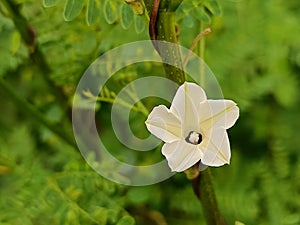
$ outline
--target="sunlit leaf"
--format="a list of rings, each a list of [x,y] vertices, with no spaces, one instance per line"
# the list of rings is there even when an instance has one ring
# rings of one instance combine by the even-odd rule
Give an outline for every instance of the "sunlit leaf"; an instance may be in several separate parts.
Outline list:
[[[67,0],[65,5],[64,14],[63,13],[65,21],[70,21],[72,20],[79,15],[84,5],[84,0]]]
[[[214,0],[210,0],[208,1],[207,1],[204,3],[207,8],[212,14],[216,16],[220,16],[222,13],[220,6],[218,2]]]
[[[237,221],[235,221],[235,225],[246,225],[244,223]]]
[[[211,23],[211,19],[210,17],[203,7],[199,7],[197,8],[193,11],[193,13],[194,17],[201,21],[202,22],[207,23]]]
[[[43,0],[43,6],[46,7],[51,7],[56,5],[59,1],[60,0]]]
[[[136,16],[134,16],[134,20],[135,24],[134,22],[136,32],[139,34],[143,32],[145,30],[146,26],[146,25],[141,16],[134,15]]]
[[[15,32],[12,34],[11,41],[10,50],[12,54],[15,54],[18,50],[21,44],[21,37],[19,32]]]
[[[88,25],[92,25],[92,24],[96,23],[96,22],[98,19],[100,15],[100,4],[99,0],[89,0],[88,2],[87,17],[87,21]]]
[[[103,8],[104,16],[107,22],[107,23],[112,24],[117,20],[118,16],[118,12],[117,7],[118,3],[116,1],[106,0],[105,0]]]
[[[121,24],[124,29],[128,29],[132,23],[134,18],[134,14],[133,14],[132,10],[129,5],[125,4],[124,3],[121,7]]]
[[[134,225],[135,223],[134,219],[132,217],[128,216],[126,216],[122,217],[118,222],[117,225]]]
[[[183,21],[184,25],[190,28],[194,26],[195,25],[195,21],[193,17],[194,16],[189,15],[191,14],[186,14],[183,19]]]
[[[93,213],[93,217],[97,220],[100,225],[104,224],[103,225],[107,224],[108,217],[107,214],[107,209],[106,209],[102,207],[97,207],[97,208]]]

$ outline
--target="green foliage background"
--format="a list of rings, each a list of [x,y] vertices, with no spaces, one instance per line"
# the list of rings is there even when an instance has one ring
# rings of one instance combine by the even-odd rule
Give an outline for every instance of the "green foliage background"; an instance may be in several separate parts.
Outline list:
[[[97,174],[85,163],[73,142],[70,115],[72,97],[78,81],[87,67],[100,55],[112,48],[132,41],[148,39],[147,16],[141,12],[143,5],[138,5],[132,8],[120,0],[59,1],[55,0],[5,0],[0,3],[0,77],[1,81],[0,98],[1,107],[0,126],[0,225],[17,224],[116,224],[120,225],[145,224],[205,224],[200,204],[192,192],[191,184],[184,174],[177,174],[167,181],[146,187],[127,187],[110,182]],[[232,148],[232,165],[212,169],[219,208],[229,224],[240,221],[246,224],[279,225],[300,225],[300,141],[298,137],[300,124],[299,116],[300,30],[300,2],[296,0],[235,1],[227,0],[217,2],[209,0],[184,0],[177,12],[180,43],[188,48],[196,36],[204,27],[210,26],[213,32],[205,39],[205,60],[215,74],[222,88],[225,98],[232,99],[238,103],[241,113],[239,121],[229,132]],[[107,100],[99,103],[98,117],[109,149],[122,149],[121,144],[116,142],[108,122],[110,107],[109,102],[120,88],[137,77],[157,71],[162,72],[162,68],[156,65],[133,67],[119,73],[110,83],[110,92],[101,95]],[[147,136],[146,131],[139,131],[146,117],[136,113],[132,113],[132,129]],[[150,154],[142,156],[132,153],[124,158],[142,163],[153,161]],[[37,47],[33,52],[34,44],[22,29],[30,25],[35,31]],[[144,103],[149,110],[157,103],[152,100]],[[12,11],[8,10],[9,2],[17,6]],[[162,158],[158,150],[155,161]],[[12,90],[5,88],[8,83]]]

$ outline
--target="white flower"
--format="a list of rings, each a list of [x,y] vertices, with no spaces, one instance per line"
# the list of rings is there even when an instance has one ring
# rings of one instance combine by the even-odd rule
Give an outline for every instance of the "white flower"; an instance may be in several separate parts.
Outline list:
[[[231,155],[230,149],[230,145],[226,130],[234,125],[239,116],[239,109],[234,101],[228,100],[207,100],[206,94],[202,88],[194,83],[186,82],[179,87],[172,102],[170,109],[163,105],[156,106],[149,115],[146,124],[149,131],[158,138],[165,142],[162,148],[162,154],[166,157],[168,164],[172,171],[181,172],[191,167],[198,162],[207,166],[221,166],[229,163]]]

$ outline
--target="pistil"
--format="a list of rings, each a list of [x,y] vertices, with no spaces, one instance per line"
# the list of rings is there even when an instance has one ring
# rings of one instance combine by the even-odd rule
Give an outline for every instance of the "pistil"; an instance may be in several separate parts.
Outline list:
[[[195,131],[190,131],[188,136],[185,138],[186,142],[190,143],[191,144],[197,145],[201,143],[202,141],[202,135],[199,133]]]

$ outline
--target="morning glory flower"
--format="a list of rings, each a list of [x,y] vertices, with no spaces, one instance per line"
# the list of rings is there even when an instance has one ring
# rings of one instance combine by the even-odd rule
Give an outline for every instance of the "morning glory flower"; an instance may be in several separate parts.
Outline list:
[[[172,171],[180,172],[185,170],[200,162],[200,167],[211,166],[217,167],[225,164],[229,164],[231,155],[229,139],[226,130],[234,125],[239,116],[239,109],[234,101],[228,100],[208,100],[204,91],[200,86],[194,83],[186,82],[179,87],[171,104],[170,109],[163,105],[155,106],[145,122],[149,131],[158,138],[165,142],[162,148],[162,154],[166,157],[168,164]]]

